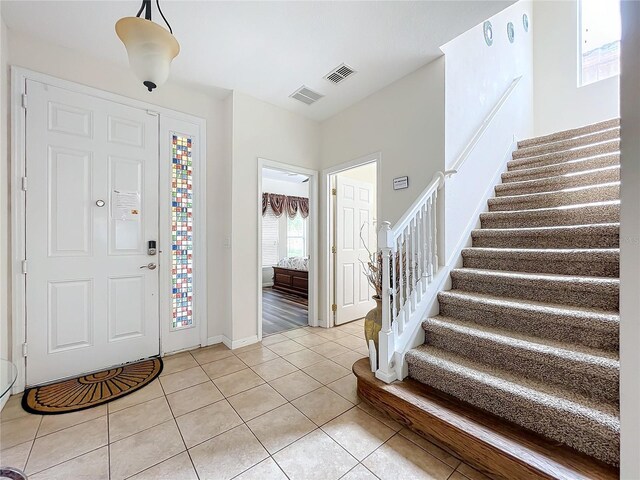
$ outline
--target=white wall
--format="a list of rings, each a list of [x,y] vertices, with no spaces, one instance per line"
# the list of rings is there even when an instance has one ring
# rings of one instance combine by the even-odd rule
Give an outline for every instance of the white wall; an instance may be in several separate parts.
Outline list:
[[[222,96],[224,92],[216,90],[199,90],[191,86],[182,86],[171,81],[150,94],[141,87],[131,71],[79,52],[56,46],[9,30],[8,53],[2,45],[3,62],[22,67],[161,106],[205,118],[207,122],[207,165],[208,215],[207,220],[208,252],[218,252],[223,248],[225,235],[230,235],[230,214],[228,222],[224,220],[230,196],[230,162],[225,134],[229,120]],[[227,279],[230,274],[223,262],[215,261],[215,255],[208,258],[208,312],[204,318],[208,319],[208,337],[214,337],[223,333],[225,320],[229,313],[225,309],[229,286]],[[2,179],[2,213],[1,217],[2,245],[2,283],[8,281],[4,265],[7,256],[5,247],[9,233],[5,225],[8,220],[4,204],[8,187],[8,179],[5,173],[6,164],[4,157],[0,171]],[[1,82],[4,89],[8,83],[8,72],[3,68]],[[8,322],[10,331],[10,320],[2,320],[3,343],[5,343],[4,331]],[[11,307],[2,301],[2,317],[6,315],[5,309]]]
[[[516,77],[522,77],[512,94],[500,110],[478,144],[457,173],[447,181],[444,192],[445,204],[445,251],[440,253],[440,260],[449,264],[461,239],[466,241],[468,225],[478,222],[477,207],[486,205],[485,194],[494,184],[496,172],[503,168],[505,156],[514,138],[526,138],[533,134],[533,72],[533,31],[524,32],[522,17],[525,13],[531,18],[531,3],[521,1],[489,19],[492,24],[494,41],[490,47],[485,43],[482,23],[443,46],[446,65],[446,105],[445,109],[446,139],[445,155],[447,168],[451,168],[488,115]],[[507,22],[513,22],[515,32],[514,43],[509,42],[507,36]]]
[[[640,113],[640,27],[640,1],[622,1],[622,61],[621,94],[621,217],[620,245],[621,249],[620,268],[620,315],[621,325],[620,334],[621,346],[620,350],[621,368],[621,479],[640,479],[640,411],[638,407],[638,398],[640,398],[640,348],[640,324],[637,319],[640,308],[640,217]]]
[[[9,150],[9,113],[8,102],[9,98],[8,77],[8,29],[0,16],[0,68],[1,72],[0,91],[0,358],[10,358],[11,344],[10,337],[11,333],[9,321],[11,305],[9,301],[10,296],[9,265],[10,260],[9,243],[9,230],[8,226],[10,217],[9,204],[9,179],[10,171],[8,158]]]
[[[320,140],[318,123],[241,93],[233,91],[233,149],[232,192],[231,206],[232,210],[232,228],[231,311],[233,323],[230,339],[236,342],[249,342],[257,338],[257,304],[258,296],[256,276],[258,269],[258,230],[257,226],[258,192],[258,157],[311,169],[319,169],[318,153]]]
[[[535,32],[534,41],[534,50],[535,128],[535,136],[584,125],[619,116],[619,77],[614,77],[578,88],[578,27],[577,0],[539,1],[534,1],[532,27]]]

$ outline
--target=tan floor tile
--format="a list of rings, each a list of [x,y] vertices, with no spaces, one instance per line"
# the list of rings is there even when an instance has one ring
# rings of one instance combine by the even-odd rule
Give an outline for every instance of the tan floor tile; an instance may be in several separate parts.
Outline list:
[[[39,437],[76,425],[89,421],[107,414],[107,405],[102,405],[80,411],[66,414],[56,415],[49,415],[43,416],[42,421],[38,430],[37,435]]]
[[[59,480],[80,479],[103,480],[109,480],[109,458],[108,447],[105,446],[98,449],[67,461],[34,475],[29,476],[29,480]]]
[[[351,334],[343,331],[336,328],[321,328],[315,333],[328,339],[334,340]]]
[[[174,420],[171,420],[121,440],[110,445],[110,462],[111,480],[120,480],[133,475],[172,457],[186,450],[179,431]]]
[[[292,339],[296,342],[308,348],[322,344],[330,341],[330,340],[319,335],[313,334],[309,334]]]
[[[22,398],[22,394],[18,394],[16,395],[12,395],[7,402],[0,413],[0,422],[4,423],[7,421],[29,416],[33,416],[33,414],[28,413],[23,409],[21,404]]]
[[[345,476],[341,477],[341,480],[377,480],[377,477],[361,464],[358,464],[357,466],[348,472]]]
[[[348,351],[348,352],[338,355],[332,357],[331,360],[340,365],[352,371],[353,364],[360,359],[365,357],[361,353],[354,351]]]
[[[303,369],[304,372],[323,384],[327,384],[339,379],[351,373],[351,371],[329,360],[325,360],[325,361],[317,363]]]
[[[262,346],[267,346],[275,344],[284,341],[288,340],[289,338],[281,334],[275,334],[263,337],[262,342]]]
[[[262,348],[262,344],[260,342],[256,341],[256,342],[249,344],[239,348],[234,349],[233,352],[234,354],[238,355],[238,354]]]
[[[456,468],[461,462],[455,457],[431,442],[420,436],[408,428],[404,428],[398,432],[406,438],[421,447],[429,453],[453,468]]]
[[[201,365],[225,358],[233,355],[233,352],[224,344],[220,343],[215,345],[195,350],[191,352],[192,355],[196,360]]]
[[[29,415],[27,416],[18,418],[2,423],[0,430],[0,448],[3,450],[34,439],[43,416],[37,415]]]
[[[239,354],[238,357],[245,363],[249,366],[253,366],[262,363],[278,358],[278,355],[269,349],[265,347],[260,347],[259,349],[255,349],[250,351]]]
[[[339,344],[347,348],[352,350],[363,347],[366,347],[366,341],[362,332],[360,332],[359,336],[350,335],[336,339],[335,343]]]
[[[36,438],[25,470],[27,474],[36,473],[96,449],[108,444],[107,417],[103,416],[97,419],[59,431],[43,437]]]
[[[466,479],[475,480],[490,480],[490,478],[468,465],[464,463],[460,463],[460,464],[457,468],[457,472],[463,475]]]
[[[191,354],[188,352],[183,352],[175,355],[170,355],[163,357],[163,370],[160,376],[164,376],[181,371],[198,366],[198,364]]]
[[[208,376],[212,379],[218,378],[247,368],[247,365],[234,355],[226,358],[202,365],[202,368]]]
[[[341,330],[356,336],[363,334],[363,326],[357,323],[353,322],[354,323],[348,323],[337,327]]]
[[[28,457],[32,447],[33,441],[29,441],[0,451],[0,465],[13,467],[22,470],[24,470]]]
[[[209,381],[209,377],[204,372],[201,367],[196,367],[165,376],[160,378],[160,382],[164,390],[165,394],[169,394],[195,385]]]
[[[109,413],[113,413],[122,409],[164,396],[164,392],[158,378],[152,382],[131,394],[125,396],[117,400],[108,403],[107,405]]]
[[[222,400],[213,404],[191,412],[176,419],[179,428],[187,447],[190,448],[200,443],[235,427],[242,424],[242,420],[236,413],[227,400]]]
[[[323,387],[290,402],[315,423],[320,426],[338,416],[353,407],[353,404],[326,387]]]
[[[317,428],[316,425],[307,418],[294,407],[291,404],[287,403],[246,423],[265,448],[272,454],[292,443]]]
[[[294,365],[299,368],[304,368],[324,360],[326,359],[323,356],[309,349],[305,349],[285,356],[283,358]]]
[[[282,358],[278,358],[252,367],[252,370],[262,377],[267,382],[271,381],[283,376],[294,372],[299,369]]]
[[[349,349],[333,341],[330,341],[325,343],[311,348],[314,351],[325,357],[330,359],[335,356],[348,352],[349,352]]]
[[[189,450],[193,462],[200,479],[209,479],[224,480],[232,478],[267,458],[268,454],[256,439],[247,426],[243,424],[231,430],[209,440]]]
[[[279,467],[271,457],[269,457],[235,478],[235,480],[287,480],[287,478]]]
[[[292,340],[288,340],[286,341],[280,342],[270,346],[268,348],[274,352],[278,355],[282,356],[297,352],[306,348],[306,347]]]
[[[183,452],[150,468],[129,478],[131,480],[198,480],[197,476],[189,456],[187,452]]]
[[[227,397],[229,402],[244,421],[246,422],[283,404],[286,403],[286,399],[270,386],[268,384],[264,384],[231,397]]]
[[[298,371],[269,382],[271,386],[275,389],[288,400],[290,401],[321,387],[323,385],[314,379],[301,371]]]
[[[422,478],[438,480],[446,480],[454,472],[452,468],[434,457],[425,453],[425,451],[400,435],[396,435],[366,458],[362,463],[381,480],[395,480],[399,478]]]
[[[344,448],[357,459],[361,461],[396,433],[394,431],[360,409],[353,408],[324,425],[322,429],[334,440]]]
[[[291,480],[331,480],[338,479],[356,465],[357,461],[321,430],[316,430],[275,454],[273,458]]]
[[[185,414],[202,407],[216,402],[224,398],[222,394],[212,382],[207,382],[167,395],[167,398],[172,412],[175,417]]]
[[[223,377],[215,379],[214,383],[224,396],[228,397],[249,389],[264,383],[264,380],[251,369],[248,368]]]
[[[397,432],[404,427],[398,423],[389,417],[389,416],[373,407],[365,402],[358,403],[358,408],[360,408],[372,416]]]
[[[109,415],[109,441],[114,442],[174,418],[165,397],[161,397],[147,402],[124,409]]]
[[[369,357],[369,350],[367,346],[363,346],[353,350],[354,351],[360,354],[364,357]]]
[[[284,332],[282,332],[283,335],[291,339],[297,338],[306,335],[310,333],[308,329],[304,328],[297,328]]]
[[[357,394],[357,378],[352,374],[346,376],[327,385],[327,387],[334,391],[355,405],[359,404],[361,401]]]

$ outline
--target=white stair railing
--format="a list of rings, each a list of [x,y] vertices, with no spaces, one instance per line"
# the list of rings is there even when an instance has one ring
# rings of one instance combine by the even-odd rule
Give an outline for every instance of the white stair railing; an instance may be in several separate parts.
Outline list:
[[[417,318],[421,321],[427,288],[432,282],[439,269],[438,252],[438,193],[444,184],[445,173],[437,172],[430,183],[398,222],[392,228],[389,222],[383,222],[379,232],[378,243],[382,258],[382,326],[379,336],[379,361],[375,376],[387,383],[399,378],[394,358],[397,344],[402,344],[403,334],[408,333],[413,329],[407,329],[408,324]]]

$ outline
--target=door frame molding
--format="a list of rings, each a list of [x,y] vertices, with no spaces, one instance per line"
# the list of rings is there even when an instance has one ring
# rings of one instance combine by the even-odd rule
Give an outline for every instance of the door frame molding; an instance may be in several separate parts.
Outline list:
[[[331,209],[331,186],[330,177],[343,171],[367,164],[372,163],[376,163],[376,218],[380,222],[381,214],[381,185],[382,153],[378,151],[322,170],[321,179],[321,191],[324,197],[322,213],[320,221],[324,228],[324,232],[323,259],[321,259],[323,267],[324,286],[324,302],[322,302],[322,314],[324,319],[325,327],[333,327],[335,319],[331,309],[332,301],[332,283],[331,267],[332,255],[330,251],[332,242],[331,236],[332,232],[331,222],[332,218]]]
[[[25,193],[22,189],[22,181],[26,167],[26,111],[23,106],[23,97],[26,80],[42,82],[48,85],[118,103],[134,108],[141,109],[160,116],[158,126],[160,130],[162,116],[169,117],[195,124],[199,127],[200,152],[198,167],[199,174],[194,180],[194,187],[198,189],[198,195],[194,200],[194,224],[205,225],[206,215],[206,123],[205,119],[121,95],[12,65],[11,69],[10,102],[10,196],[11,258],[9,267],[11,292],[11,359],[17,369],[17,378],[12,390],[14,394],[23,392],[26,381],[26,363],[23,354],[23,345],[26,341],[26,288],[22,265],[26,252],[26,233],[25,224],[26,216]],[[207,344],[207,321],[206,228],[198,228],[194,240],[194,314],[200,328],[199,336],[201,345]],[[163,277],[159,271],[159,305],[163,293],[168,296],[167,285],[162,283]],[[159,354],[163,355],[162,325],[159,325]],[[162,256],[158,255],[163,265],[169,265],[170,257],[168,252]],[[204,293],[196,302],[196,290]],[[162,177],[162,165],[160,165],[159,182]],[[169,194],[169,189],[158,194]],[[169,163],[163,168],[171,168]]]
[[[318,272],[320,264],[318,260],[318,241],[320,237],[318,227],[318,206],[315,200],[318,196],[318,171],[258,157],[257,174],[258,179],[257,186],[257,236],[256,240],[257,262],[257,323],[258,341],[262,341],[262,317],[263,313],[262,296],[262,247],[261,243],[262,237],[262,167],[310,176],[309,187],[310,210],[309,215],[311,220],[308,228],[309,246],[308,299],[308,320],[309,326],[319,326],[318,309]]]

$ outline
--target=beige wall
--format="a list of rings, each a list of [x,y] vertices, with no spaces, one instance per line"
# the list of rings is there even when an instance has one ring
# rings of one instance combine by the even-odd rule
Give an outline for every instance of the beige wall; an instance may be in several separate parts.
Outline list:
[[[318,123],[241,93],[233,92],[233,157],[231,206],[232,210],[232,227],[231,310],[233,325],[230,338],[235,342],[252,341],[257,335],[257,308],[258,236],[257,219],[258,197],[258,157],[287,164],[313,169],[319,169],[319,127]]]
[[[614,77],[582,87],[578,87],[578,29],[577,0],[568,0],[548,1],[534,0],[532,27],[534,34],[534,58],[535,134],[540,135],[584,125],[619,116],[619,77]]]
[[[0,17],[0,68],[1,72],[0,87],[0,358],[10,358],[11,347],[9,318],[11,305],[9,301],[10,297],[9,270],[9,223],[9,182],[10,168],[8,159],[9,147],[9,134],[8,130],[9,114],[8,103],[9,97],[8,80],[8,32],[4,21]]]

